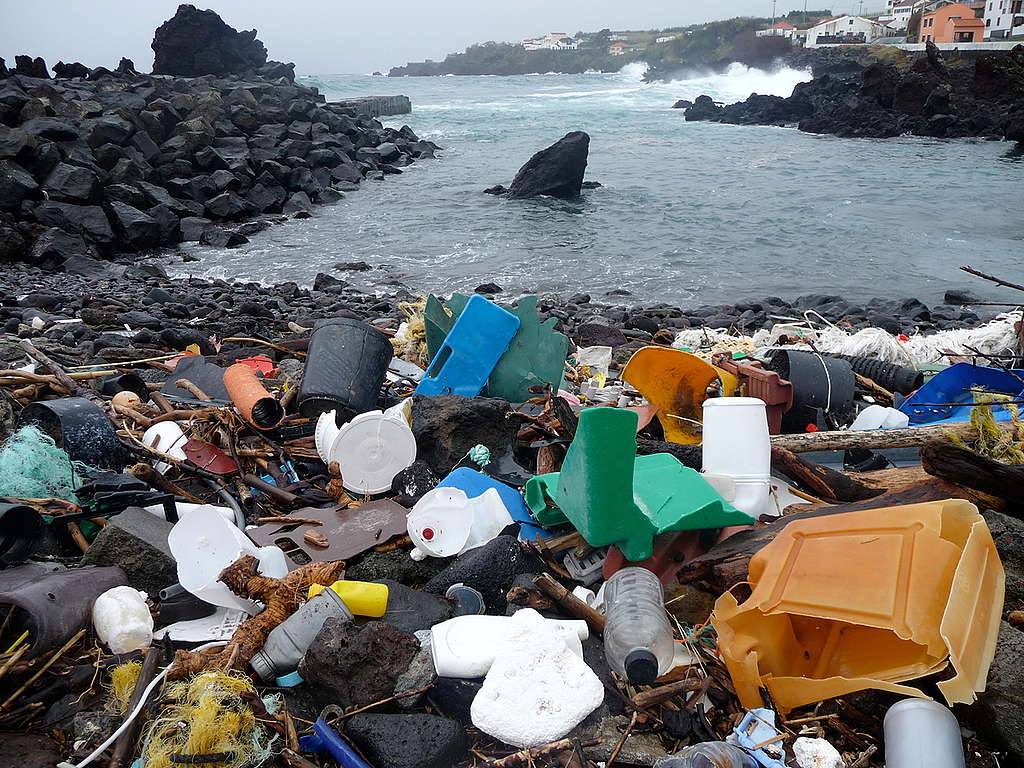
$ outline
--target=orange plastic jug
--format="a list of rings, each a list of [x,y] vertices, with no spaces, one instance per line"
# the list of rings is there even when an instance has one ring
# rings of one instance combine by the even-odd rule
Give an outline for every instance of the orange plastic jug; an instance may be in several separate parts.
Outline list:
[[[877,688],[912,696],[924,696],[918,689],[897,684],[941,670],[951,662],[956,674],[937,685],[949,703],[970,703],[983,688],[995,648],[1004,597],[1005,576],[989,530],[975,506],[961,499],[862,511],[794,521],[751,559],[749,573],[753,593],[742,605],[728,592],[717,600],[712,622],[719,635],[719,645],[743,707],[762,706],[759,689],[766,686],[781,711],[867,688]]]

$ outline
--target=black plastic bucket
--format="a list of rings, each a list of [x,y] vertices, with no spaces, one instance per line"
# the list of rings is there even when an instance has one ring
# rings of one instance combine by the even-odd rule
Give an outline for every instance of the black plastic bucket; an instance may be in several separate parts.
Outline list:
[[[848,361],[855,373],[869,378],[888,391],[908,395],[914,392],[924,384],[924,373],[915,369],[890,363],[872,358],[837,354],[829,356]]]
[[[58,447],[62,448],[73,461],[79,461],[91,467],[121,471],[128,459],[128,453],[118,437],[110,421],[100,407],[85,398],[70,397],[56,400],[34,402],[23,409],[19,418],[19,426],[34,425],[53,438]]]
[[[805,432],[810,424],[822,429],[828,429],[849,423],[854,417],[855,380],[853,370],[847,361],[811,352],[792,350],[775,350],[768,367],[793,384],[794,396],[793,407],[783,415],[782,426],[784,432],[791,433]]]
[[[340,425],[360,414],[377,408],[379,392],[394,352],[389,338],[368,324],[348,318],[332,318],[317,322],[311,334],[303,378],[296,401],[299,412],[307,418],[315,418],[326,411],[337,410],[336,421]]]
[[[100,382],[99,390],[101,394],[112,397],[122,391],[129,391],[135,393],[144,404],[150,397],[148,388],[145,382],[138,374],[130,373],[116,374],[105,378]]]
[[[6,503],[0,503],[0,569],[23,561],[33,554],[45,533],[45,524],[40,514],[33,508],[25,505]]]

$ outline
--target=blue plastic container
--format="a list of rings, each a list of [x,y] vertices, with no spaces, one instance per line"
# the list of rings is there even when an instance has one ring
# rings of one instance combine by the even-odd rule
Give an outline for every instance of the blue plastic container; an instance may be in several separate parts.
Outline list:
[[[342,737],[327,724],[326,720],[321,717],[314,724],[313,733],[300,738],[300,750],[304,752],[321,753],[328,752],[341,768],[371,768]]]
[[[915,393],[904,401],[898,409],[909,417],[911,425],[936,424],[968,421],[974,408],[971,404],[975,402],[975,390],[1006,394],[1024,400],[1024,370],[1009,371],[966,363],[958,363],[936,374]],[[993,405],[993,414],[997,421],[1009,421],[1012,415],[1005,406]]]
[[[551,537],[532,516],[519,490],[477,471],[467,467],[459,467],[451,472],[437,486],[461,489],[468,498],[476,498],[492,488],[496,490],[513,520],[521,525],[521,540],[533,540],[538,533],[543,538]]]
[[[471,397],[478,396],[498,362],[508,348],[520,325],[519,318],[479,295],[474,295],[469,301],[432,361],[416,390],[417,394],[431,396],[450,394]]]

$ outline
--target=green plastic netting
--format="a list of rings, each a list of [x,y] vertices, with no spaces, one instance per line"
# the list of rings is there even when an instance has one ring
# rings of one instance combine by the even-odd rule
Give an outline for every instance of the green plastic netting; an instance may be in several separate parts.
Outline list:
[[[18,498],[58,498],[78,503],[73,490],[83,484],[82,478],[88,468],[79,462],[73,462],[64,451],[57,447],[53,439],[34,426],[25,426],[13,433],[0,447],[0,496]]]

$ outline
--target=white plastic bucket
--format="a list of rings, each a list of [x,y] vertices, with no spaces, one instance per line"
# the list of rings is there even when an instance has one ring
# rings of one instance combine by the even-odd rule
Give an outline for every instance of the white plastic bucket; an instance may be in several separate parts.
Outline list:
[[[413,552],[413,557],[417,557],[417,553],[438,557],[450,557],[483,545],[495,538],[502,530],[514,521],[496,489],[490,488],[481,495],[470,500],[462,489],[441,487],[433,490],[424,495],[408,515],[407,523],[408,533],[416,548]]]
[[[337,426],[336,421],[336,411],[332,410],[322,413],[318,418],[314,433],[314,440],[316,449],[321,459],[327,462],[330,448],[335,438],[340,430]]]
[[[770,512],[771,446],[765,403],[757,398],[736,397],[708,398],[703,405],[703,470],[704,474],[731,477],[735,483],[735,491],[732,498],[725,497],[733,506],[756,519]]]
[[[213,506],[202,506],[184,514],[168,534],[168,545],[176,561],[178,578],[182,587],[195,596],[213,605],[245,611],[253,615],[261,610],[255,602],[238,597],[219,581],[220,572],[244,555],[253,555],[259,559],[259,573],[267,577],[282,578],[289,573],[284,552],[276,546],[259,548],[240,530],[226,519]]]

